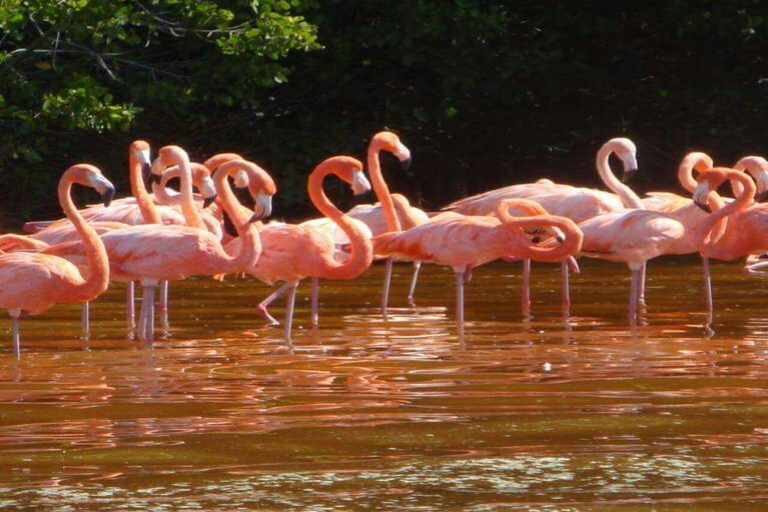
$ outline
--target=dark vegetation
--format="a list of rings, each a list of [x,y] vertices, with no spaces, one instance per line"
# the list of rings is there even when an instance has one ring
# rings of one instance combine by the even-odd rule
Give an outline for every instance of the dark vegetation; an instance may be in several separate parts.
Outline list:
[[[54,185],[61,170],[81,160],[98,165],[119,184],[125,181],[127,143],[144,137],[156,147],[175,142],[200,159],[220,151],[238,151],[272,171],[280,188],[277,216],[290,217],[306,214],[305,175],[319,159],[342,152],[362,156],[369,136],[384,127],[397,131],[413,152],[414,164],[407,175],[385,160],[393,189],[404,192],[429,209],[470,193],[545,176],[568,182],[598,185],[593,162],[595,149],[610,136],[627,135],[638,144],[641,169],[637,189],[675,188],[674,169],[685,151],[701,148],[725,166],[744,154],[764,154],[768,79],[766,37],[768,2],[757,0],[647,0],[643,2],[438,0],[77,0],[0,0],[0,187],[7,224],[55,214]]]

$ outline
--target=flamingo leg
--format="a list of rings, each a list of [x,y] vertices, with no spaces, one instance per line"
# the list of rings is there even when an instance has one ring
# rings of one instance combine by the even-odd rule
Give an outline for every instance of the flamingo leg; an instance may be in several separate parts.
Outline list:
[[[706,299],[707,310],[710,314],[713,310],[713,299],[711,281],[711,276],[709,258],[702,256],[703,269],[704,277],[705,295]]]
[[[289,283],[288,294],[286,300],[286,308],[285,325],[284,338],[287,342],[291,340],[291,336],[296,294],[298,282]]]
[[[82,333],[85,338],[89,335],[90,327],[89,316],[90,318],[90,303],[87,301],[83,303],[81,311],[81,319]]]
[[[645,305],[645,300],[646,278],[647,262],[642,265],[640,272],[638,287],[638,301],[639,305]]]
[[[422,262],[417,261],[412,264],[414,268],[410,285],[408,297],[407,297],[409,304],[414,305],[414,296],[419,274]]]
[[[315,327],[319,325],[319,279],[314,276],[311,280],[311,324]]]
[[[168,309],[169,285],[169,281],[165,280],[160,282],[159,304],[157,308],[161,311],[167,311]]]
[[[570,296],[570,285],[569,281],[570,277],[569,263],[566,261],[562,261],[562,295],[563,307],[565,311],[570,307],[571,303]]]
[[[133,329],[135,326],[135,282],[131,281],[127,284],[126,301],[126,322],[129,329]]]
[[[531,260],[527,259],[523,259],[523,266],[522,281],[521,300],[522,312],[524,316],[529,316],[531,307],[530,292],[531,266]]]
[[[464,336],[464,287],[465,271],[456,271],[456,311],[458,335],[462,340]]]
[[[143,292],[142,307],[140,317],[139,337],[143,341],[153,341],[154,337],[154,309],[155,291],[158,285],[154,283],[152,284],[143,284]]]
[[[14,355],[18,358],[20,354],[21,347],[20,324],[19,312],[14,315],[15,311],[11,312],[12,328],[12,334]]]
[[[629,301],[629,314],[630,322],[634,324],[636,321],[637,317],[638,299],[639,283],[641,275],[641,268],[631,268],[631,285]]]
[[[269,326],[278,326],[281,324],[268,312],[268,307],[272,302],[278,298],[287,290],[291,287],[291,283],[286,283],[257,305],[256,312],[267,320]]]
[[[391,279],[393,267],[393,259],[387,258],[385,266],[385,275],[382,292],[381,305],[381,313],[386,320],[387,317],[387,310]]]

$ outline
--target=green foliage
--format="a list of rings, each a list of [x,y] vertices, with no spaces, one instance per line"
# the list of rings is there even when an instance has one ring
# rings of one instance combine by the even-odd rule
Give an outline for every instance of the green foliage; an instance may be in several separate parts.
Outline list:
[[[768,81],[764,68],[768,6],[763,0],[650,0],[625,7],[595,2],[559,2],[488,0],[416,0],[389,2],[370,0],[0,0],[0,163],[5,190],[32,192],[20,212],[27,215],[43,193],[50,196],[56,176],[68,164],[87,159],[116,175],[124,175],[125,148],[131,139],[144,136],[156,146],[175,142],[201,158],[222,150],[240,151],[273,171],[280,188],[277,210],[304,214],[306,172],[319,160],[337,152],[361,155],[371,134],[385,127],[399,131],[414,153],[414,174],[390,173],[393,188],[435,206],[463,194],[545,175],[573,182],[594,183],[593,157],[596,147],[610,136],[629,135],[638,143],[643,174],[659,181],[652,187],[674,186],[673,169],[686,149],[704,149],[726,163],[743,154],[765,152],[762,127]]]
[[[177,132],[181,126],[197,130],[211,119],[253,101],[253,93],[285,81],[289,70],[279,62],[291,52],[318,48],[314,27],[293,13],[312,3],[307,1],[178,0],[2,0],[0,12],[0,167],[49,162],[51,166],[35,176],[49,189],[65,159],[70,164],[78,158],[75,148],[82,150],[70,137],[125,132],[171,119]]]

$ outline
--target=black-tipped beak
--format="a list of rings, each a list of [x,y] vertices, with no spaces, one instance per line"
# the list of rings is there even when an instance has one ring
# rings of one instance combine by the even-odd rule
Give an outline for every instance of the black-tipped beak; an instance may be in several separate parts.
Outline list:
[[[259,213],[254,213],[248,222],[251,223],[253,223],[261,220],[264,218],[263,214]]]
[[[558,234],[556,237],[557,242],[561,244],[565,242],[565,236],[561,234]]]
[[[710,214],[712,213],[712,210],[710,206],[707,202],[704,202],[697,200],[693,202],[700,208],[707,213]]]
[[[160,184],[161,182],[161,178],[159,175],[152,173],[149,174],[148,182],[150,186],[150,187],[154,184]]]
[[[373,202],[373,194],[372,190],[368,190],[354,195],[356,205],[357,204],[365,204]]]
[[[408,170],[412,162],[412,158],[410,157],[408,157],[400,162],[402,170]]]
[[[151,187],[153,174],[151,172],[151,164],[149,163],[142,163],[142,176],[144,180],[144,182],[149,184]]]
[[[763,202],[767,200],[768,200],[768,191],[767,191],[757,194],[754,200],[757,202]]]
[[[216,195],[209,197],[205,197],[203,200],[203,208],[205,209],[215,202],[217,195]]]
[[[625,170],[622,176],[622,183],[626,183],[630,182],[637,173],[638,172],[638,168],[631,168],[633,169],[629,169]]]
[[[108,186],[105,190],[101,195],[101,201],[105,207],[109,207],[111,203],[114,198],[116,190],[113,186]]]
[[[225,232],[230,236],[235,238],[239,236],[238,235],[236,228],[230,216],[224,211],[223,218],[223,223]]]

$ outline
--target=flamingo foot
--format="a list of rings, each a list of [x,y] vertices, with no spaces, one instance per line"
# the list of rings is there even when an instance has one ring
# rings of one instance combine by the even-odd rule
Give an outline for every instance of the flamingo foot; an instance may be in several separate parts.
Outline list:
[[[280,322],[275,319],[269,312],[266,305],[262,302],[256,306],[256,312],[261,316],[266,319],[269,326],[275,327],[280,326]]]

